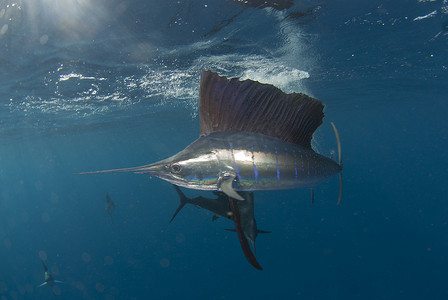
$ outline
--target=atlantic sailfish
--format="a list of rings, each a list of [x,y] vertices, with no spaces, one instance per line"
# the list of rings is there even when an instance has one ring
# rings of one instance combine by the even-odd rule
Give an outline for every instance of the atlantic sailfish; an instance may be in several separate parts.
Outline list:
[[[236,191],[275,190],[301,188],[311,188],[342,171],[340,155],[338,162],[317,153],[310,147],[313,134],[322,123],[324,115],[322,102],[303,93],[285,93],[272,85],[250,80],[228,79],[213,72],[204,70],[201,75],[199,98],[200,137],[180,152],[168,158],[152,164],[137,167],[80,173],[84,174],[118,172],[132,172],[158,177],[171,183],[182,187],[201,190],[222,191],[231,199],[244,200]],[[340,183],[339,203],[342,190]]]

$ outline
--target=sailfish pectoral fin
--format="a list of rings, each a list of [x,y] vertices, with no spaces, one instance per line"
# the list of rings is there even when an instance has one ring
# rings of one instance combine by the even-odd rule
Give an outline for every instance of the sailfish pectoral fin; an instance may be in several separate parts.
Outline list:
[[[245,199],[241,196],[234,190],[232,185],[233,181],[236,177],[235,175],[226,174],[220,178],[220,187],[223,192],[228,196],[231,198],[236,199],[241,201]]]

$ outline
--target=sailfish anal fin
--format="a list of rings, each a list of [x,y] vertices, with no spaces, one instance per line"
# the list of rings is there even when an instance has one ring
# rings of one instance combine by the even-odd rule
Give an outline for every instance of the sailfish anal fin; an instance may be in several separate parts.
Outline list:
[[[323,104],[318,100],[301,93],[286,94],[271,84],[263,84],[256,81],[248,80],[241,81],[236,78],[228,79],[210,71],[202,71],[199,96],[200,136],[220,131],[239,131],[259,133],[281,139],[287,142],[294,143],[307,148],[311,148],[311,141],[313,133],[322,123],[323,115]]]

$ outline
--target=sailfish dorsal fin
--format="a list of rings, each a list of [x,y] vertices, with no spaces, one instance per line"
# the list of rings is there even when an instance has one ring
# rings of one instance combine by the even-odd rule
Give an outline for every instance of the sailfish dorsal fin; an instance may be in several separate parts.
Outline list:
[[[318,100],[301,93],[286,94],[271,84],[263,84],[256,81],[248,80],[241,81],[236,78],[228,79],[210,71],[202,71],[199,96],[200,134],[205,135],[219,131],[242,131],[259,133],[279,138],[287,142],[298,144],[307,148],[311,148],[311,141],[313,133],[322,123],[323,115],[323,104]]]

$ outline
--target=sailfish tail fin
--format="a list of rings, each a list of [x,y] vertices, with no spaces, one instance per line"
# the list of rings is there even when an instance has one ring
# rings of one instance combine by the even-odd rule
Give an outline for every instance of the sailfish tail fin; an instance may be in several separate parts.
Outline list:
[[[170,224],[176,216],[185,205],[188,201],[187,202],[188,198],[185,195],[180,189],[178,186],[174,185],[173,186],[178,194],[179,195],[179,199],[180,203],[178,207],[172,217],[170,221]]]
[[[335,135],[337,143],[338,151],[338,163],[341,167],[341,170],[342,168],[342,160],[341,145],[339,133],[336,127],[333,122],[331,122]],[[341,201],[342,195],[343,185],[342,174],[342,169],[341,171],[339,174],[339,192],[337,205],[339,205]]]

